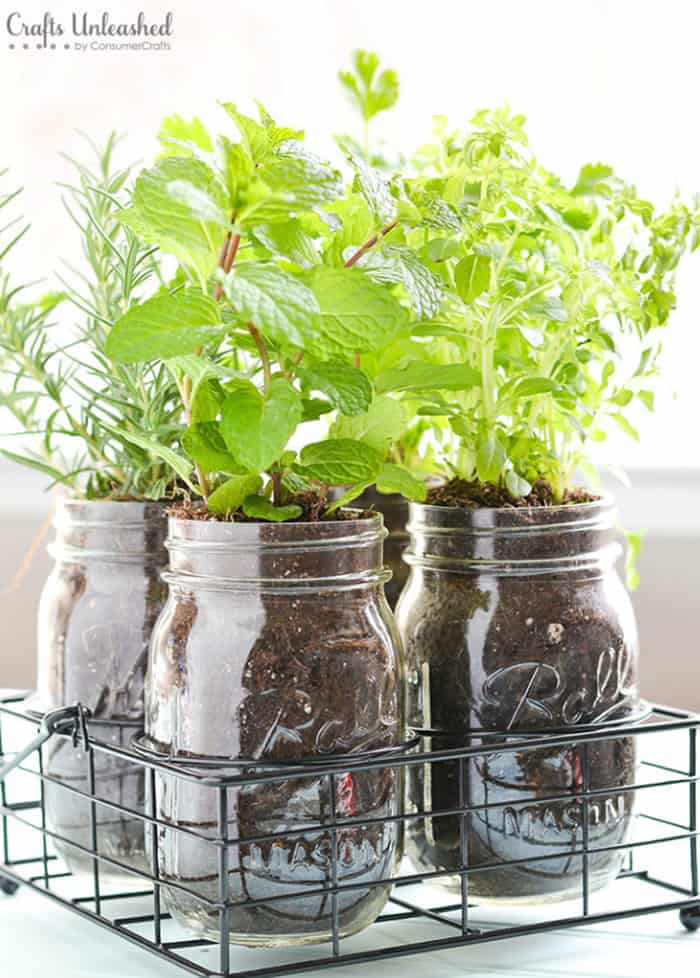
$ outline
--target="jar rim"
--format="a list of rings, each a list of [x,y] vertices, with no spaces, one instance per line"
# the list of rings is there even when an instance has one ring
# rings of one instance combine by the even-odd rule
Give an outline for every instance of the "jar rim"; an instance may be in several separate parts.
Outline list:
[[[261,547],[337,545],[347,542],[366,542],[386,535],[383,518],[379,512],[364,517],[361,510],[348,509],[347,511],[359,514],[357,519],[323,520],[315,522],[242,522],[188,519],[172,516],[168,517],[169,545],[178,547],[188,543],[233,548],[250,546]]]
[[[597,499],[579,503],[575,502],[548,506],[470,507],[437,505],[411,501],[409,526],[417,521],[425,525],[463,527],[478,530],[536,530],[548,526],[560,528],[567,524],[581,528],[589,527],[598,520],[613,521],[617,512],[614,495],[604,491]]]

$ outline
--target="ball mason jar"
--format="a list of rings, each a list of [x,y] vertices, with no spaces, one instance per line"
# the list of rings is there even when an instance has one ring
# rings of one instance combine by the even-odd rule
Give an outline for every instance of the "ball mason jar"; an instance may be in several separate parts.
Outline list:
[[[153,634],[146,692],[146,746],[169,760],[249,759],[257,766],[400,746],[404,738],[404,672],[398,637],[383,591],[382,542],[385,534],[380,515],[366,519],[270,524],[169,519],[169,598]],[[400,822],[382,820],[401,813],[403,785],[395,767],[336,776],[334,799],[326,777],[304,777],[299,768],[285,781],[227,788],[225,830],[230,841],[224,888],[229,903],[230,940],[235,943],[270,946],[313,943],[332,939],[332,900],[319,890],[332,884],[332,832],[320,824],[334,811],[341,818],[369,817],[373,822],[337,828],[337,882],[353,886],[337,896],[339,936],[360,931],[377,917],[389,896],[389,884],[371,884],[391,877],[400,852]],[[219,899],[218,848],[206,840],[217,837],[218,790],[157,772],[156,812],[166,824],[158,828],[158,862],[161,878],[187,888],[163,887],[164,902],[173,917],[196,934],[219,938],[219,913],[196,898]],[[176,831],[179,825],[205,839]],[[277,834],[273,841],[246,841]]]
[[[468,890],[480,902],[537,902],[581,896],[585,813],[589,848],[623,844],[630,836],[634,792],[619,790],[635,782],[635,738],[617,737],[591,743],[586,753],[580,745],[518,751],[498,750],[522,733],[608,722],[637,714],[637,632],[631,602],[614,566],[620,552],[612,502],[606,498],[591,503],[537,508],[469,509],[410,504],[408,563],[412,570],[399,604],[396,619],[406,652],[408,724],[437,732],[432,746],[445,749],[469,743],[494,745],[487,756],[409,769],[408,808],[418,816],[407,822],[407,851],[419,870],[457,870],[469,865]],[[625,851],[592,852],[587,865],[590,890],[599,888],[619,874]],[[460,817],[420,815],[460,807],[460,781],[465,803],[474,808],[466,817],[466,861],[460,852]],[[503,731],[499,737],[465,739],[466,731]],[[585,769],[590,788],[598,792],[584,805]],[[441,878],[449,886],[459,886],[457,875]],[[487,868],[514,860],[530,862]]]
[[[100,501],[59,498],[54,522],[56,537],[49,549],[56,563],[43,589],[38,611],[38,705],[43,711],[79,703],[91,710],[90,734],[100,741],[125,748],[136,730],[144,723],[144,677],[152,629],[165,602],[166,586],[160,576],[168,557],[164,547],[167,525],[164,509],[159,503]],[[46,747],[46,773],[55,780],[46,782],[45,795],[48,829],[86,849],[92,847],[90,800],[70,790],[89,792],[88,754],[69,740],[53,738]],[[96,806],[98,850],[102,855],[140,870],[145,870],[143,822],[102,805]],[[143,813],[144,781],[141,769],[100,752],[94,752],[95,797]],[[54,846],[73,873],[92,871],[93,859],[76,847],[57,841]],[[135,875],[102,861],[100,871],[102,880],[139,883]]]
[[[387,601],[391,609],[395,609],[399,597],[408,578],[409,571],[408,566],[402,558],[409,541],[406,525],[408,518],[408,502],[405,497],[395,493],[389,494],[379,493],[373,486],[365,490],[352,504],[362,510],[374,510],[382,515],[387,534],[384,544],[384,562],[391,572],[391,577],[386,581],[385,592]]]

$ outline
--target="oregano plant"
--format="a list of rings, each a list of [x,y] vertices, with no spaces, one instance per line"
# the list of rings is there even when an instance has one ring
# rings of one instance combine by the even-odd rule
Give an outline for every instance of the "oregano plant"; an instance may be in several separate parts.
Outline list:
[[[413,329],[410,350],[396,347],[384,352],[396,362],[377,385],[405,391],[432,378],[432,394],[416,407],[416,415],[429,420],[428,443],[438,455],[443,474],[503,487],[513,498],[527,497],[536,481],[547,481],[556,502],[564,499],[582,469],[596,477],[587,457],[591,444],[604,440],[612,426],[636,439],[633,409],[652,410],[661,336],[675,303],[674,278],[681,257],[700,243],[699,205],[678,199],[661,212],[604,164],[585,165],[571,185],[540,165],[529,149],[523,117],[504,110],[478,112],[467,134],[454,132],[439,118],[435,141],[419,151],[417,173],[402,181],[402,194],[425,216],[427,227],[408,235],[409,252],[439,281],[443,301],[438,312]],[[380,250],[367,259],[380,265],[388,256]]]

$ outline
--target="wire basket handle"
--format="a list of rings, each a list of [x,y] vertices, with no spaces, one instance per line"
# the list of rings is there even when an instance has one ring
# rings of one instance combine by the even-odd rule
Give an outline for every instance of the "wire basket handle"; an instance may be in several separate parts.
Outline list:
[[[59,708],[48,712],[41,717],[39,725],[39,733],[30,743],[14,754],[10,760],[0,767],[0,782],[4,780],[9,773],[16,768],[55,734],[72,737],[73,747],[77,747],[79,740],[87,750],[88,742],[87,722],[91,712],[79,703],[73,706]]]

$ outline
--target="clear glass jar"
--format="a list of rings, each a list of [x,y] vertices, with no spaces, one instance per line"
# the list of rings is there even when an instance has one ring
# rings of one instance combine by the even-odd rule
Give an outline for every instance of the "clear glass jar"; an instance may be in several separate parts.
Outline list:
[[[398,636],[383,592],[382,543],[385,532],[378,517],[310,524],[264,524],[170,519],[169,599],[154,632],[148,669],[146,704],[146,745],[165,756],[190,759],[252,759],[259,763],[321,758],[402,744],[404,734],[404,676]],[[331,938],[331,901],[329,895],[283,898],[306,888],[316,891],[331,884],[331,834],[319,826],[332,809],[327,778],[293,776],[286,782],[228,789],[227,833],[237,844],[229,851],[228,890],[232,942],[250,945],[284,945],[321,942]],[[368,815],[379,822],[337,830],[338,883],[369,883],[391,876],[400,851],[400,823],[380,821],[401,811],[403,786],[395,768],[343,775],[336,782],[335,812],[342,816]],[[217,847],[161,825],[158,844],[160,874],[211,900],[218,900]],[[157,809],[160,819],[210,837],[217,835],[217,789],[157,774]],[[388,884],[342,891],[338,898],[340,936],[357,932],[376,919],[390,894]],[[193,895],[165,886],[164,901],[174,918],[196,933],[218,938],[219,916]],[[305,827],[310,831],[259,844],[244,840]],[[249,908],[245,901],[268,899],[272,902]]]
[[[156,503],[97,501],[59,498],[54,523],[57,537],[49,549],[56,562],[41,594],[38,618],[38,705],[43,711],[80,702],[93,712],[90,731],[98,740],[125,748],[144,717],[143,688],[151,632],[165,601],[167,589],[160,575],[168,557],[164,545],[167,527],[164,508]],[[89,791],[88,754],[66,740],[53,740],[46,749],[46,772],[67,786],[46,782],[47,827],[67,839],[87,848],[91,847],[90,801],[68,790]],[[143,823],[101,805],[97,805],[97,838],[99,853],[139,869],[146,869]],[[144,782],[142,770],[98,752],[95,756],[95,796],[104,800],[143,812]],[[92,871],[93,859],[72,846],[56,843],[55,847],[73,873]],[[101,879],[139,882],[133,875],[101,862]]]
[[[609,500],[547,508],[469,509],[411,504],[409,526],[411,542],[405,556],[412,570],[396,612],[407,660],[409,724],[439,732],[435,748],[464,744],[465,732],[484,729],[516,733],[596,723],[636,713],[640,706],[636,687],[638,643],[632,604],[614,566],[621,549],[616,537],[614,508]],[[457,870],[462,865],[458,816],[420,817],[421,812],[458,808],[460,776],[469,805],[494,805],[468,815],[467,864],[473,870],[498,862],[546,857],[542,861],[469,873],[469,893],[481,903],[553,900],[581,896],[582,858],[571,853],[583,843],[583,750],[574,747],[511,752],[496,749],[509,739],[504,736],[487,757],[448,763],[410,769],[408,793],[410,809],[420,816],[407,823],[408,852],[419,869]],[[635,738],[615,738],[591,744],[589,751],[590,788],[604,790],[588,803],[588,834],[591,847],[625,843],[631,829],[633,793],[613,790],[635,782]],[[594,853],[589,861],[591,890],[602,886],[618,874],[625,851]],[[561,802],[537,802],[546,797],[566,796]],[[459,877],[445,877],[442,882],[459,886]]]
[[[352,504],[358,508],[364,510],[374,510],[382,515],[387,532],[387,537],[384,544],[384,560],[391,572],[391,578],[386,582],[385,592],[390,608],[395,609],[399,597],[408,578],[409,568],[402,558],[409,541],[406,525],[408,518],[408,499],[398,494],[381,494],[374,487],[370,487]]]

